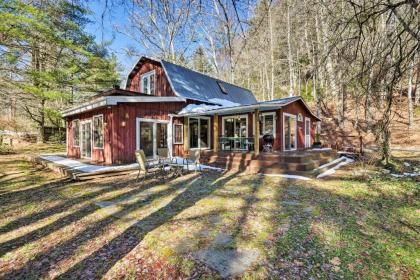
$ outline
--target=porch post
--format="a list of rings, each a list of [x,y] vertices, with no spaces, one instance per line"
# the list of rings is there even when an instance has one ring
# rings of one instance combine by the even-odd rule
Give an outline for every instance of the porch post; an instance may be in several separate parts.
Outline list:
[[[218,114],[215,114],[213,118],[213,148],[214,152],[218,152],[219,148],[219,137],[218,120]]]
[[[259,133],[260,135],[259,128],[259,109],[256,109],[254,113],[254,132],[255,130],[254,137],[254,150],[256,155],[258,155],[260,151],[259,150],[260,147],[259,142]]]
[[[189,128],[188,117],[184,117],[184,125],[183,123],[184,131],[183,135],[184,139],[183,144],[184,152],[184,156],[187,152],[188,154],[189,147],[189,143],[188,138],[189,140],[188,134]]]

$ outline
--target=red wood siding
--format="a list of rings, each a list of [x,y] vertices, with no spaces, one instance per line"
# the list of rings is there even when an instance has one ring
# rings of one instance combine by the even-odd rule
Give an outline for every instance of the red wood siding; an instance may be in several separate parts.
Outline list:
[[[170,103],[135,103],[137,104],[130,103],[121,104],[112,107],[113,122],[112,147],[112,163],[129,163],[135,161],[134,153],[136,149],[136,118],[165,120],[170,121],[169,114],[174,114],[186,106],[186,103],[176,102]]]
[[[111,147],[111,135],[112,127],[111,129],[112,117],[109,111],[111,110],[104,108],[84,113],[74,116],[67,118],[67,156],[71,158],[80,158],[80,146],[76,148],[73,144],[73,134],[72,121],[77,119],[81,122],[87,120],[93,120],[93,116],[102,114],[104,123],[104,148],[102,149],[94,148],[92,142],[92,162],[108,164],[112,164]],[[81,138],[80,140],[79,140],[81,145]],[[92,124],[93,127],[93,121]],[[80,132],[80,126],[79,129]]]
[[[304,135],[305,117],[311,119],[311,128],[310,132],[311,136],[311,145],[312,145],[314,141],[316,128],[316,124],[317,120],[312,116],[306,108],[301,101],[296,101],[282,108],[282,112],[292,114],[297,116],[299,113],[302,114],[303,120],[301,121],[297,121],[297,148],[299,149],[303,149],[305,148]],[[281,127],[283,124],[283,115],[280,120],[281,120]],[[283,145],[280,146],[283,147]]]
[[[147,62],[142,65],[136,74],[132,78],[130,86],[128,90],[139,92],[144,92],[140,87],[140,79],[141,75],[154,70],[156,74],[155,91],[155,96],[175,96],[175,95],[170,85],[162,66],[158,63]]]

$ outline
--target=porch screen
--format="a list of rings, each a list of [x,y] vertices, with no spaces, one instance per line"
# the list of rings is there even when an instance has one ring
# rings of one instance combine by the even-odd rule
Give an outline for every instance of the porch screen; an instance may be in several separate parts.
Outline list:
[[[190,118],[189,121],[189,140],[190,148],[209,148],[209,119],[205,118]]]

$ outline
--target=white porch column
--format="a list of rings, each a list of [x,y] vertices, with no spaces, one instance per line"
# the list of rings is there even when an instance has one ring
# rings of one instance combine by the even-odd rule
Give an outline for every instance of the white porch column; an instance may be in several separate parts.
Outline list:
[[[168,151],[168,155],[171,159],[173,156],[173,116],[169,115],[170,119],[167,129],[167,141]]]

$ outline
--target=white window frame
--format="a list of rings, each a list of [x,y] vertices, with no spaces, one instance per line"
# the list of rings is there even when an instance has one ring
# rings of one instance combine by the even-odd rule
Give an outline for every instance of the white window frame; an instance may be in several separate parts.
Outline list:
[[[260,113],[260,116],[262,116],[262,127],[264,131],[265,121],[265,116],[270,115],[274,116],[273,117],[273,137],[276,138],[276,112],[268,112],[264,113]],[[263,136],[262,132],[263,132],[260,128],[260,136],[261,138]]]
[[[80,124],[80,119],[73,119],[72,122],[72,147],[76,147],[80,148],[80,143],[81,133],[80,135],[81,131],[80,126],[81,122]],[[74,122],[77,121],[78,121],[79,125],[79,145],[75,145],[74,142]]]
[[[282,123],[282,130],[283,146],[283,151],[295,151],[297,150],[298,132],[298,126],[297,115],[295,115],[283,112]],[[295,147],[294,149],[286,150],[285,147],[285,132],[284,121],[286,116],[290,117],[295,119],[296,127]]]
[[[92,129],[93,147],[91,148],[96,149],[104,149],[105,136],[104,131],[104,119],[103,114],[97,114],[99,115],[94,115],[92,118]],[[102,147],[96,147],[95,145],[95,141],[94,137],[95,133],[95,118],[101,118],[102,120],[102,137],[103,135]]]
[[[150,71],[141,75],[140,80],[140,88],[142,93],[149,95],[155,95],[156,87],[156,77],[155,70],[151,70],[153,71]],[[153,74],[154,76],[154,85],[153,92],[150,92],[150,78]],[[148,85],[147,92],[144,88],[143,90],[143,81],[144,79],[148,79]]]
[[[249,136],[248,129],[248,116],[247,114],[243,114],[241,115],[237,115],[223,116],[222,119],[222,135],[224,138],[225,134],[225,119],[234,118],[245,118],[246,120],[246,138],[250,137]]]
[[[82,121],[80,121],[79,137],[80,151],[80,157],[83,158],[88,159],[92,159],[93,155],[93,125],[92,118],[89,118]],[[83,147],[81,142],[82,140],[82,131],[81,127],[83,123],[84,124],[86,123],[90,123],[91,141],[91,156],[89,157],[83,157],[82,155],[83,151]]]
[[[194,150],[207,150],[211,148],[211,133],[210,135],[211,129],[211,122],[210,117],[204,117],[201,116],[197,117],[192,117],[188,118],[188,145],[189,149]],[[200,119],[204,119],[208,120],[208,147],[201,147],[201,143],[202,142],[198,141],[198,148],[191,148],[190,146],[191,128],[190,123],[190,119],[197,119],[200,121],[198,122],[199,128],[199,136],[200,134],[201,128]]]
[[[173,144],[184,144],[184,139],[183,134],[184,128],[183,124],[175,124],[174,122],[173,127]],[[180,142],[177,142],[175,136],[176,138],[176,130],[175,128],[176,126],[180,126],[181,127],[182,137]]]
[[[158,157],[157,152],[157,139],[156,134],[157,136],[157,123],[160,123],[167,124],[167,141],[168,151],[171,144],[172,144],[170,140],[169,133],[170,133],[169,128],[169,124],[170,122],[166,120],[152,119],[141,118],[137,117],[136,120],[136,150],[139,150],[141,145],[139,132],[140,132],[140,122],[149,122],[153,123],[153,151],[153,158],[157,158]]]

